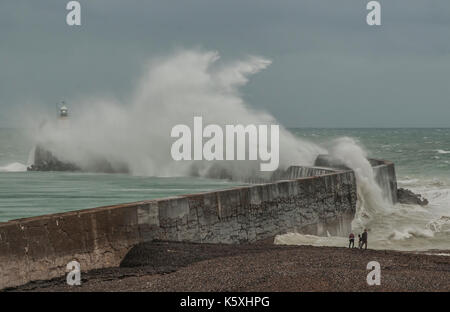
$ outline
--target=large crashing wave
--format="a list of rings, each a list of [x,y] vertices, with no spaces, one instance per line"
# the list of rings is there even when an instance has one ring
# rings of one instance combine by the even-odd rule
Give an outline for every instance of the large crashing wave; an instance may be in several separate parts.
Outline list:
[[[194,116],[202,116],[204,125],[211,124],[221,125],[278,124],[274,117],[263,111],[253,109],[240,97],[239,88],[248,83],[248,77],[266,68],[272,62],[260,57],[249,57],[245,60],[228,63],[220,62],[218,52],[181,51],[165,59],[151,62],[146,73],[141,79],[132,97],[125,104],[114,100],[95,100],[71,104],[74,113],[70,119],[70,125],[61,129],[60,125],[47,123],[38,134],[36,140],[42,146],[49,149],[58,159],[72,163],[88,171],[94,171],[106,163],[112,171],[128,172],[134,175],[159,176],[175,176],[196,175],[205,176],[224,175],[239,180],[259,173],[259,161],[175,161],[171,159],[170,148],[174,140],[170,136],[172,127],[178,124],[192,125]],[[280,131],[280,169],[292,165],[312,165],[317,155],[324,152],[319,146],[300,140],[281,126]]]
[[[353,229],[363,230],[370,222],[374,218],[382,214],[387,214],[392,212],[393,203],[383,195],[381,187],[377,184],[374,171],[367,157],[366,151],[352,138],[344,137],[333,141],[329,149],[330,155],[336,160],[354,171],[357,181],[357,192],[358,198],[357,209],[353,225]]]

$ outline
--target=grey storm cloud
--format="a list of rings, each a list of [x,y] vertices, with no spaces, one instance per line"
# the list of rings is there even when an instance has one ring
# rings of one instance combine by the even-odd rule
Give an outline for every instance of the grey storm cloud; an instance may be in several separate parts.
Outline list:
[[[240,58],[250,54],[263,56],[273,61],[268,69],[253,77],[243,91],[244,97],[253,107],[268,110],[287,127],[449,127],[450,105],[450,2],[446,0],[410,0],[382,1],[382,25],[369,27],[365,22],[366,14],[366,0],[310,0],[306,1],[270,0],[161,0],[157,1],[131,0],[80,0],[82,11],[82,26],[70,27],[65,24],[67,0],[6,0],[0,2],[0,126],[22,126],[19,118],[15,118],[16,113],[27,109],[51,111],[58,100],[65,99],[69,102],[96,95],[125,99],[129,96],[143,71],[143,66],[148,59],[165,55],[179,48],[217,50],[226,59]]]

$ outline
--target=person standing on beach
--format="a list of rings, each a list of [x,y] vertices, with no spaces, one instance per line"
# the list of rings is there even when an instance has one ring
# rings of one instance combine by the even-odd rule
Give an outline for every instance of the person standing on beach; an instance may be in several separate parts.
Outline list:
[[[361,244],[360,249],[362,249],[364,245],[366,250],[367,248],[367,244],[368,236],[367,229],[364,229],[364,232],[362,233],[361,240]]]
[[[354,248],[354,234],[352,233],[350,233],[349,238],[349,248]]]

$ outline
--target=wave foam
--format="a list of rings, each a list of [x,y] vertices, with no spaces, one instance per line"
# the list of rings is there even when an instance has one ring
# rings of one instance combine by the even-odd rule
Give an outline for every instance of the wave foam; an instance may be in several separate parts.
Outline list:
[[[16,162],[0,167],[0,172],[23,172],[27,171],[27,166],[23,164]]]
[[[428,229],[423,229],[416,227],[408,227],[402,230],[394,230],[388,237],[389,239],[396,240],[402,240],[409,239],[415,237],[431,238],[434,236],[434,232]]]
[[[450,216],[443,216],[438,219],[433,220],[431,221],[426,225],[427,229],[428,229],[433,232],[450,232]]]
[[[271,114],[250,108],[240,95],[239,88],[246,84],[250,76],[266,68],[272,62],[261,57],[249,57],[245,60],[229,63],[219,62],[219,54],[215,52],[182,51],[169,57],[151,63],[132,96],[124,104],[114,100],[90,100],[85,103],[75,103],[76,110],[72,114],[69,127],[62,129],[56,125],[48,124],[42,128],[36,139],[41,146],[51,151],[53,155],[62,161],[75,164],[86,171],[94,171],[100,160],[110,166],[113,171],[126,171],[134,175],[153,176],[181,176],[196,175],[214,177],[219,173],[225,177],[237,179],[251,177],[259,173],[259,161],[174,161],[170,156],[171,144],[175,141],[170,137],[171,129],[178,124],[192,125],[194,116],[202,116],[205,124],[216,124],[220,126],[240,124],[245,125],[279,124]],[[292,165],[312,165],[318,154],[323,153],[323,149],[316,145],[299,139],[281,126],[279,135],[280,157],[280,169]]]

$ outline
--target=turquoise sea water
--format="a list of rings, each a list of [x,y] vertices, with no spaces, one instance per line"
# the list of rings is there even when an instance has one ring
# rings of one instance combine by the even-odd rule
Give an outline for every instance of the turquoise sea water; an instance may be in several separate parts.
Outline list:
[[[10,129],[0,129],[0,222],[19,218],[39,215],[149,199],[181,194],[192,193],[224,188],[239,185],[230,181],[185,177],[143,177],[118,174],[102,174],[47,172],[23,172],[29,160],[29,155],[34,143],[29,139],[24,130]],[[450,194],[450,129],[291,129],[293,134],[326,147],[333,139],[346,136],[356,139],[365,149],[370,157],[387,159],[395,162],[400,186],[408,187],[426,194],[439,206],[439,214],[450,213]]]
[[[9,129],[0,129],[0,222],[27,217],[96,207],[143,200],[222,189],[242,184],[223,180],[219,180],[196,177],[153,177],[133,176],[122,174],[75,173],[65,172],[25,172],[26,167],[33,144],[25,130]]]
[[[116,174],[99,174],[52,172],[2,172],[0,176],[0,222],[18,218],[89,208],[171,196],[220,189],[236,185],[226,181],[201,178],[177,177],[160,178],[156,177],[140,177]]]

